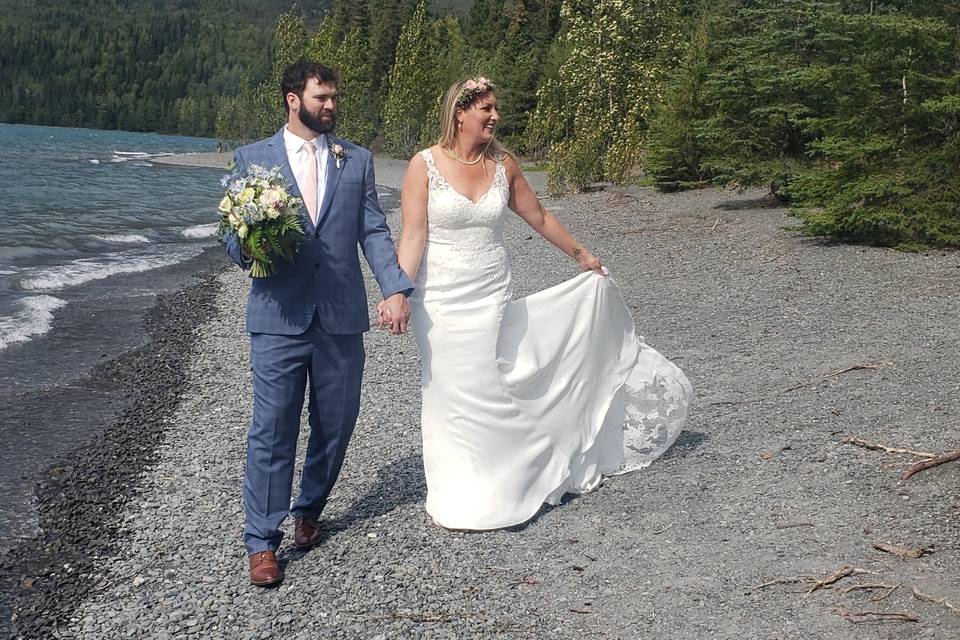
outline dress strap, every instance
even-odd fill
[[[431,150],[428,148],[421,151],[420,153],[427,165],[428,183],[430,189],[435,189],[440,187],[445,183],[435,163],[433,155]]]
[[[499,187],[508,198],[509,196],[509,184],[507,178],[505,165],[502,158],[496,160],[495,178],[494,179],[495,186]]]

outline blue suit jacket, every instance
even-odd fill
[[[249,332],[283,335],[295,335],[305,332],[317,313],[324,329],[331,334],[357,334],[370,329],[366,295],[357,248],[359,244],[385,298],[399,292],[409,293],[414,286],[400,268],[385,217],[380,207],[375,182],[373,160],[369,151],[342,139],[327,136],[330,141],[336,141],[346,150],[347,156],[337,168],[333,154],[328,154],[325,195],[319,211],[317,225],[312,224],[304,207],[301,216],[306,236],[291,264],[279,257],[273,260],[277,272],[270,277],[253,279],[247,307],[246,325]],[[293,194],[301,197],[286,154],[282,129],[272,137],[235,150],[235,160],[238,172],[245,174],[250,163],[269,169],[278,165]],[[231,233],[224,238],[228,253],[239,266],[246,268],[237,237]]]

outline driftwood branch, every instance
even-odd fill
[[[915,474],[928,469],[947,463],[960,460],[960,448],[959,449],[940,455],[935,455],[930,459],[917,462],[907,469],[901,477],[901,481],[906,481]]]
[[[822,579],[804,575],[774,579],[749,588],[752,591],[763,589],[772,586],[782,584],[791,584],[804,582],[812,585],[807,592],[808,594],[833,584],[845,578],[853,575],[868,574],[876,575],[876,572],[848,565],[844,565],[834,573]]]
[[[925,555],[931,553],[930,547],[907,547],[899,545],[877,542],[872,545],[874,549],[894,555],[902,559],[918,559]]]
[[[812,581],[811,578],[803,576],[794,576],[796,577],[784,578],[777,578],[749,588],[750,591],[759,590],[772,586],[782,584],[789,584]]]
[[[785,393],[797,390],[836,376],[853,371],[862,370],[874,370],[891,366],[895,363],[891,362],[880,362],[878,363],[866,363],[854,365],[833,371],[826,374],[796,385],[783,390],[781,393]]]
[[[911,614],[896,612],[860,611],[859,612],[851,611],[842,607],[838,607],[834,609],[837,614],[851,622],[856,624],[874,622],[912,622],[916,623],[921,620],[917,617]]]
[[[912,588],[912,592],[915,598],[937,604],[946,608],[956,615],[960,616],[960,606],[949,601],[945,598],[936,598],[931,595],[918,590],[914,585]]]
[[[858,590],[886,589],[886,593],[877,597],[871,598],[872,601],[879,602],[886,599],[895,591],[902,586],[902,583],[897,583],[892,585],[884,583],[864,583],[862,584],[854,585],[843,590],[841,594],[845,595]]]
[[[887,453],[904,454],[922,458],[934,458],[938,455],[935,453],[895,447],[891,447],[850,436],[846,436],[841,442],[844,444],[848,444],[857,446],[872,450],[882,451]]]
[[[807,592],[808,594],[833,584],[849,576],[861,574],[875,574],[875,572],[860,568],[847,565],[844,565],[834,573],[820,580],[816,580],[811,588]]]

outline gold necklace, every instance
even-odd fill
[[[441,147],[447,155],[459,162],[465,165],[471,166],[479,163],[485,157],[486,151],[489,146],[489,142],[476,160],[472,161],[467,161],[460,158],[457,154],[447,147]]]

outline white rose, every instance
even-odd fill
[[[282,201],[282,194],[276,189],[270,188],[263,191],[261,195],[260,202],[269,207],[274,207]]]

